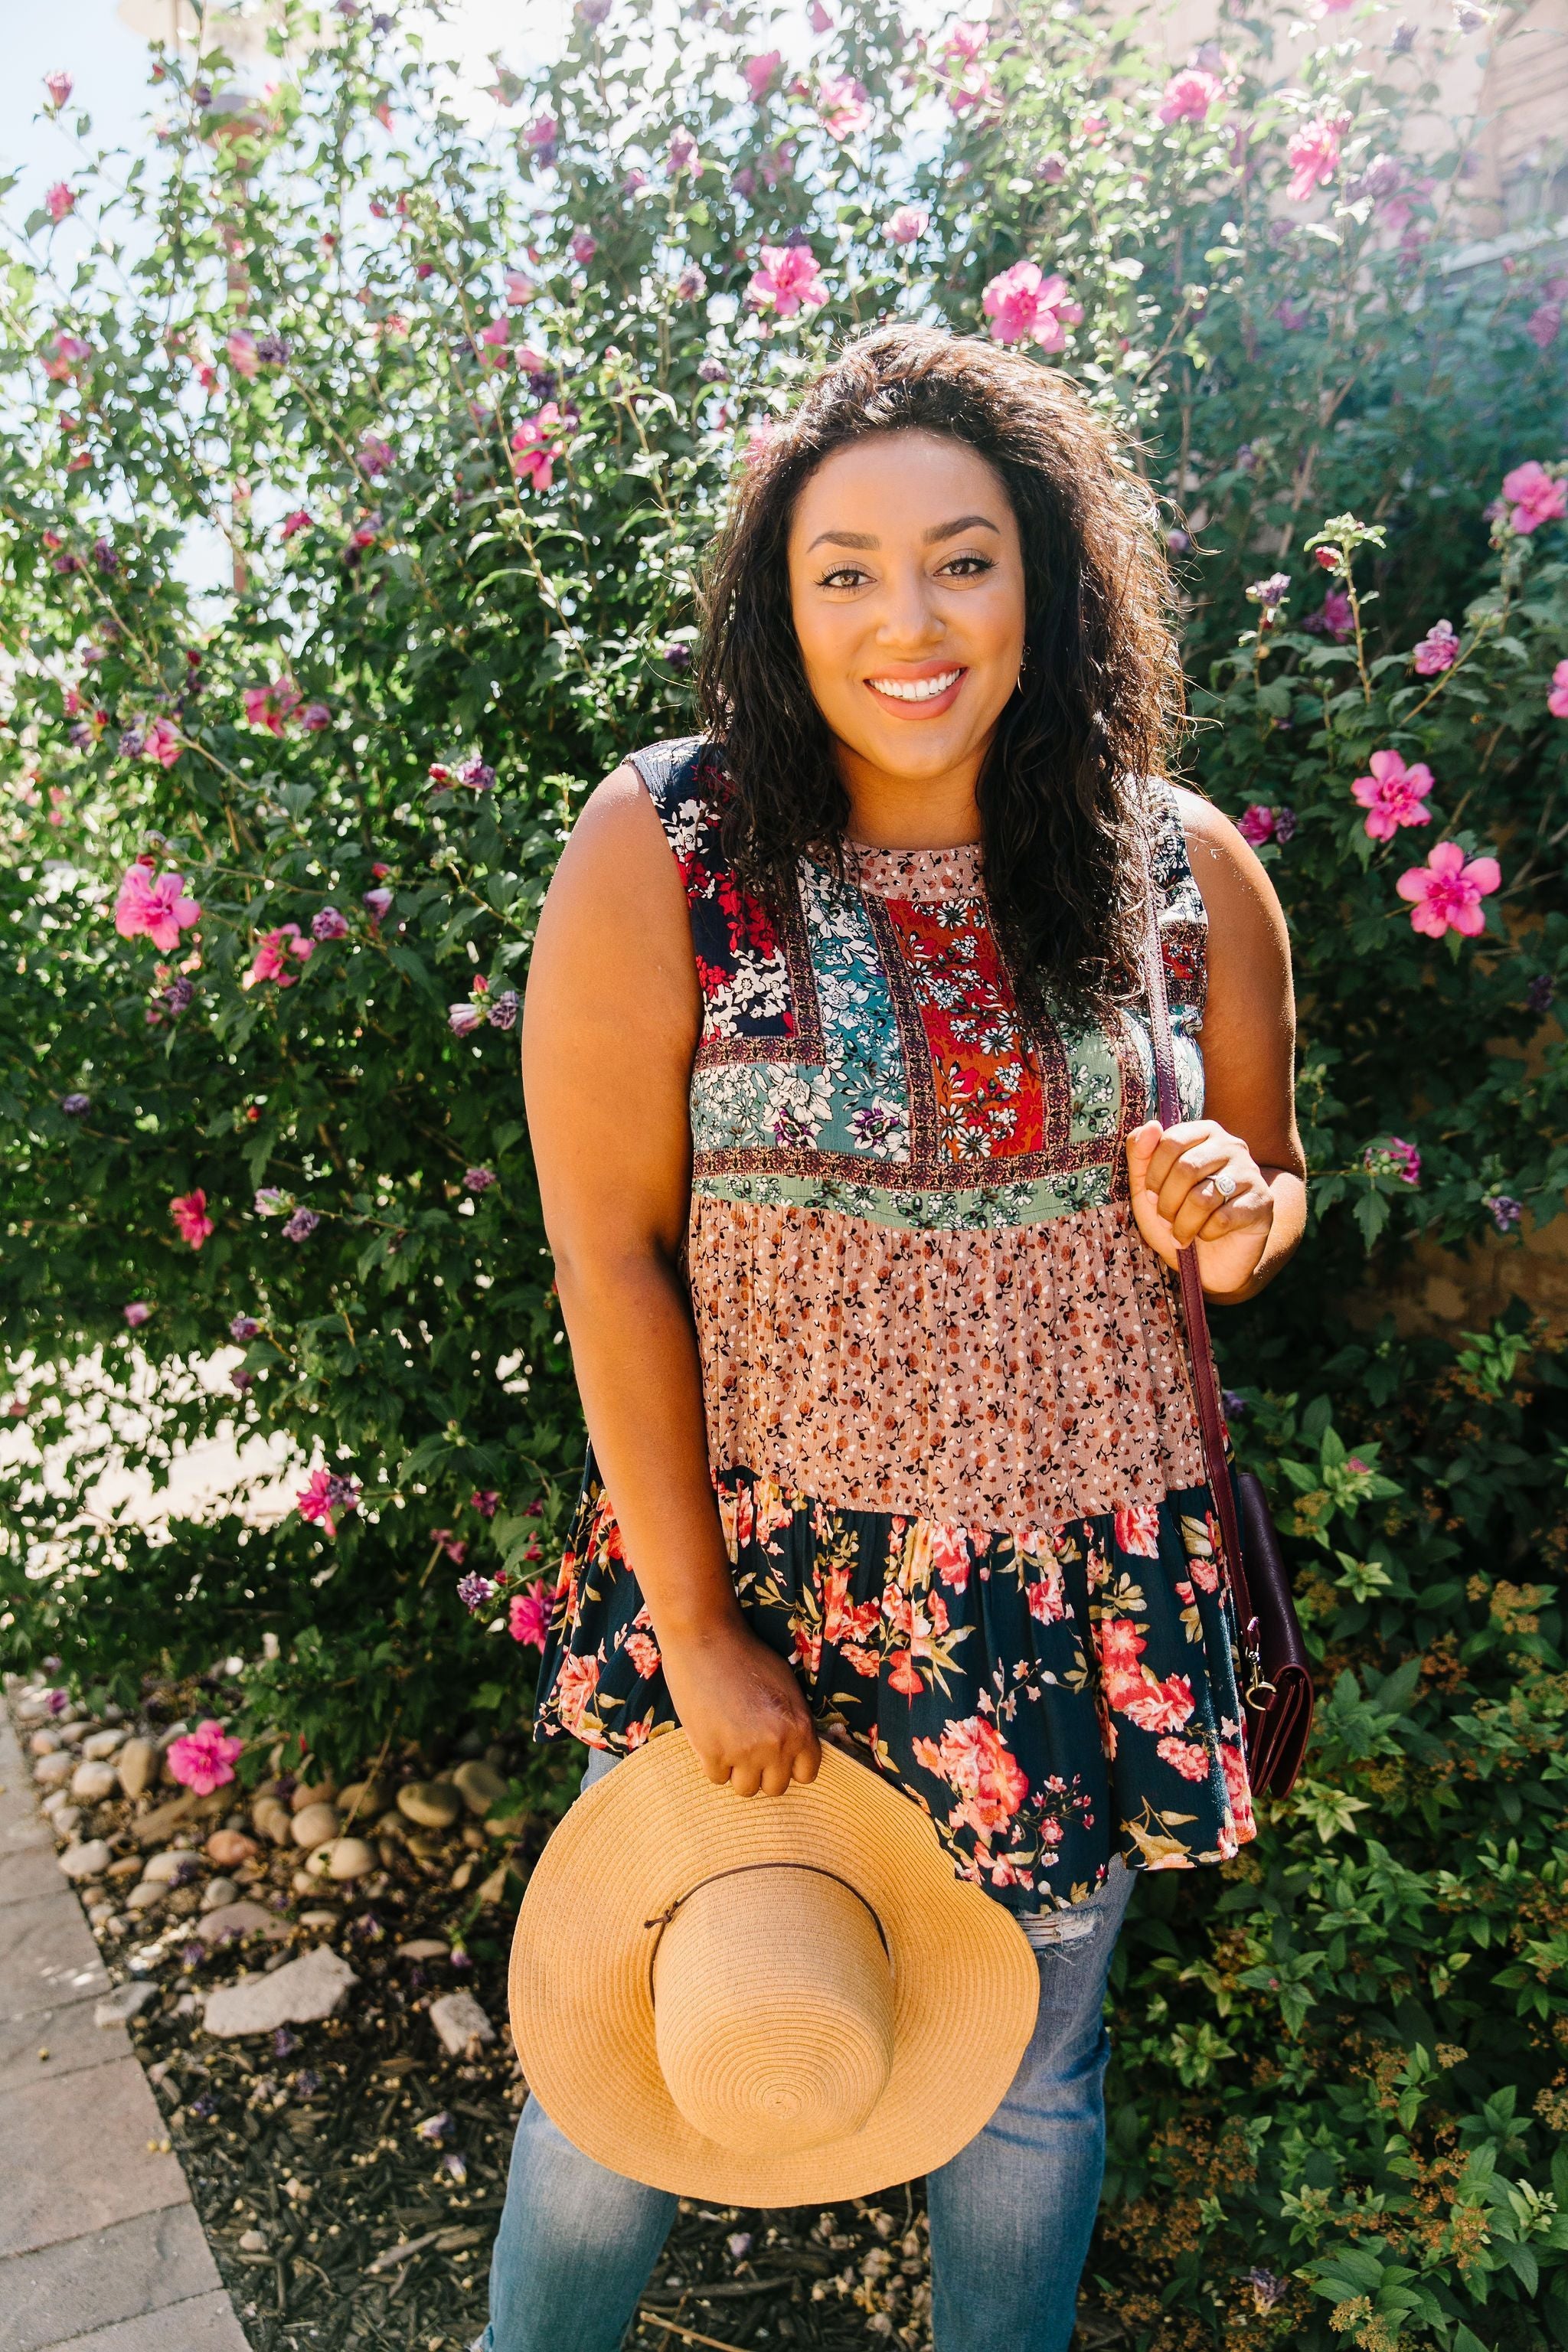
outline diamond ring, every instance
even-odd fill
[[[1210,1180],[1215,1190],[1222,1200],[1228,1201],[1237,1190],[1237,1178],[1228,1171],[1224,1171]]]

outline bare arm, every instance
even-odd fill
[[[702,1013],[684,892],[660,823],[634,769],[621,766],[595,790],[574,831],[542,908],[527,990],[522,1033],[523,1085],[544,1216],[578,1386],[598,1463],[660,1646],[670,1696],[711,1779],[772,1793],[815,1774],[818,1751],[807,1707],[789,1667],[749,1632],[738,1605],[710,1481],[696,1339],[679,1255],[687,1232],[690,1154],[688,1085]]]
[[[1208,914],[1208,990],[1202,1035],[1205,1078],[1205,1118],[1164,1130],[1152,1119],[1128,1139],[1134,1213],[1145,1239],[1173,1264],[1177,1245],[1194,1242],[1205,1295],[1220,1303],[1238,1303],[1257,1295],[1296,1251],[1306,1224],[1305,1166],[1292,1103],[1295,1022],[1289,940],[1284,916],[1265,868],[1231,822],[1200,796],[1183,790],[1178,794],[1192,867]],[[1223,1174],[1236,1180],[1230,1199],[1221,1200],[1211,1181]]]

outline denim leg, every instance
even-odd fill
[[[928,2178],[935,2352],[1066,2352],[1074,2328],[1078,2284],[1094,2225],[1105,2163],[1103,2080],[1110,2046],[1101,2014],[1109,1964],[1134,1876],[1117,1857],[1103,1889],[1086,1905],[1040,1916],[1026,1925],[1040,1969],[1041,1996],[1036,2029],[1007,2095],[989,2123],[959,2154]]]
[[[678,2199],[612,2172],[575,2148],[531,2095],[520,2118],[490,2270],[490,2321],[476,2352],[616,2352],[675,2218]],[[595,1783],[618,1759],[607,1751],[594,1751],[584,1774],[583,1790]]]

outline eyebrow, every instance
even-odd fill
[[[978,514],[970,514],[942,524],[933,526],[922,533],[922,543],[930,544],[947,540],[969,529],[983,528],[999,534],[998,526],[987,517]],[[881,543],[874,535],[841,530],[830,530],[820,533],[810,544],[807,552],[825,541],[857,550],[877,549]]]

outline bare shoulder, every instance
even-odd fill
[[[1191,867],[1214,930],[1260,942],[1269,935],[1281,943],[1286,938],[1285,918],[1266,868],[1231,819],[1201,794],[1178,784],[1173,786]]]
[[[624,761],[595,786],[578,814],[556,872],[574,882],[587,874],[596,881],[608,882],[675,874],[664,827],[638,772],[629,761]]]

